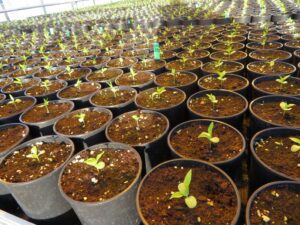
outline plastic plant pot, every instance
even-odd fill
[[[292,188],[292,190],[296,190],[295,191],[300,189],[300,185],[299,182],[293,181],[278,181],[274,182],[268,183],[258,188],[250,197],[247,204],[246,209],[246,225],[251,225],[251,210],[254,205],[254,204],[256,201],[260,201],[259,197],[261,193],[269,191],[267,192],[273,193],[275,196],[274,196],[275,200],[277,198],[276,196],[280,196],[281,195],[276,192],[276,189],[279,190],[287,189]],[[271,199],[268,203],[269,206],[272,207],[272,201]],[[288,204],[288,202],[284,203],[282,204]],[[295,196],[296,194],[298,192],[295,192]],[[284,209],[286,208],[283,205]],[[278,210],[278,208],[274,209],[277,210]]]
[[[70,108],[65,112],[64,113],[49,120],[44,121],[40,122],[30,123],[32,122],[25,122],[24,119],[24,115],[34,108],[29,109],[21,114],[19,119],[21,123],[23,123],[29,126],[33,134],[40,136],[50,135],[54,134],[53,127],[54,123],[68,113],[72,111],[74,107],[74,103],[72,101],[60,100],[55,100],[48,103],[65,103],[70,105]],[[39,105],[38,105],[34,107],[39,107]]]
[[[96,61],[98,59],[100,59],[101,62],[99,63],[96,62],[95,64],[88,64],[88,61],[82,62],[80,65],[81,68],[89,68],[93,70],[97,70],[105,66],[106,66],[106,64],[110,61],[110,57],[104,56],[99,56],[101,57],[96,57]]]
[[[242,130],[242,127],[244,115],[248,108],[248,102],[246,98],[240,94],[232,91],[222,90],[205,90],[196,93],[189,97],[187,101],[187,106],[189,114],[189,118],[191,119],[195,119],[199,118],[204,119],[209,119],[218,120],[229,124],[235,127],[240,130]],[[222,97],[217,97],[220,96],[229,96],[236,97],[242,101],[244,105],[241,111],[232,115],[226,116],[221,116],[207,115],[201,114],[192,109],[190,105],[190,102],[199,97],[203,97],[208,98],[206,94],[211,94],[215,95],[217,99]],[[223,102],[222,102],[218,100],[218,104],[227,104]],[[207,104],[211,104],[209,101]]]
[[[94,108],[89,108],[79,109],[75,111],[73,111],[65,115],[58,120],[57,120],[53,126],[53,131],[54,129],[55,134],[69,138],[74,142],[77,150],[85,148],[87,146],[91,146],[101,142],[105,141],[105,129],[108,124],[109,124],[113,117],[112,112],[105,108],[92,107]],[[109,115],[109,119],[100,127],[99,128],[92,131],[81,134],[76,135],[72,135],[64,134],[58,131],[57,130],[57,125],[59,121],[71,115],[74,115],[79,114],[82,112],[87,112],[85,111],[90,111],[103,112]]]
[[[228,181],[234,190],[234,195],[236,199],[236,209],[235,214],[233,219],[232,217],[231,225],[235,225],[239,224],[239,219],[241,215],[241,201],[239,193],[237,188],[235,184],[232,180],[227,174],[217,167],[209,163],[202,161],[198,160],[184,159],[174,159],[160,164],[154,168],[144,177],[139,186],[138,191],[136,197],[136,203],[139,215],[143,224],[150,224],[146,219],[142,211],[141,204],[141,196],[142,190],[147,183],[147,180],[160,169],[168,168],[172,168],[180,170],[180,168],[193,168],[193,173],[198,168],[202,170],[212,171],[219,174]],[[163,180],[157,180],[160,184],[160,186],[162,182],[173,182],[169,180],[168,181],[166,176],[163,176],[167,179]],[[192,183],[195,176],[192,176],[191,186],[192,188],[193,183]],[[174,184],[174,190],[169,191],[176,191],[177,186]],[[184,207],[188,207],[185,204]],[[193,211],[197,208],[193,208],[195,209],[192,209]],[[188,215],[192,217],[192,214]],[[167,201],[165,200],[159,200],[162,201]],[[170,194],[171,197],[171,193],[166,193]],[[184,199],[181,200],[184,202]],[[195,221],[197,220],[195,217]]]
[[[71,198],[63,191],[61,183],[62,179],[62,175],[67,165],[63,169],[60,175],[58,184],[61,194],[72,207],[79,218],[82,224],[91,225],[117,225],[136,225],[140,224],[135,204],[135,199],[137,190],[141,175],[142,168],[142,164],[141,160],[138,155],[139,163],[139,168],[135,178],[133,182],[123,191],[115,196],[111,198],[101,202],[83,202],[75,200]],[[89,147],[88,150],[93,150],[109,148],[116,149],[121,149],[132,151],[138,154],[135,149],[127,145],[122,144],[120,143],[109,142],[100,144]],[[75,159],[76,155],[69,161],[70,162]]]
[[[115,79],[115,84],[119,86],[129,86],[136,89],[137,91],[141,91],[149,88],[153,86],[154,86],[154,81],[155,77],[156,77],[154,73],[147,71],[138,71],[137,73],[136,71],[136,76],[138,76],[143,74],[145,75],[146,73],[149,77],[149,81],[146,82],[141,84],[123,84],[121,80],[122,80],[122,78],[126,79],[127,82],[126,76],[131,76],[127,74],[129,73],[123,74],[122,74]],[[137,77],[136,79],[138,79]]]
[[[34,75],[33,77],[38,78],[42,80],[53,80],[57,78],[55,77],[65,72],[67,70],[63,67],[54,67],[50,70],[49,74],[45,75],[42,73],[47,72],[49,72],[46,69],[42,70]],[[54,73],[51,73],[52,72]]]
[[[56,217],[65,213],[71,209],[70,205],[67,203],[61,195],[58,188],[58,180],[60,172],[62,169],[64,164],[70,159],[74,152],[74,146],[73,142],[69,139],[63,137],[55,136],[46,136],[34,139],[33,139],[20,145],[12,150],[11,152],[14,152],[23,148],[29,146],[38,142],[44,142],[51,143],[55,142],[61,143],[65,143],[71,146],[71,152],[67,160],[61,165],[51,172],[37,179],[27,182],[13,183],[1,181],[9,191],[27,216],[33,219],[40,220],[50,219]],[[5,157],[6,159],[10,154]]]
[[[247,61],[251,62],[259,60],[260,61],[264,61],[268,60],[268,54],[272,55],[271,54],[273,53],[275,57],[274,58],[274,59],[277,58],[276,55],[277,53],[281,54],[281,57],[277,59],[280,60],[278,61],[291,62],[292,60],[292,54],[289,52],[281,50],[275,50],[269,49],[271,50],[260,50],[252,51],[249,55],[249,60]],[[260,54],[263,57],[259,57]],[[264,54],[266,56],[263,58]]]
[[[147,60],[146,58],[146,62],[151,62],[158,63],[162,64],[158,67],[150,68],[145,68],[144,70],[143,66],[143,62],[137,62],[133,64],[131,68],[136,71],[144,71],[153,73],[157,75],[162,73],[166,70],[165,68],[166,64],[167,64],[165,60],[159,60],[149,59]],[[139,67],[142,66],[142,68]]]
[[[1,91],[2,93],[7,95],[8,96],[9,94],[13,96],[14,97],[24,96],[25,94],[26,89],[30,88],[31,87],[23,88],[20,90],[11,92],[7,91],[6,92],[6,88],[7,88],[11,85],[13,84],[8,84],[1,88]],[[37,78],[24,78],[26,79],[22,79],[22,84],[27,83],[34,80],[35,81],[38,83],[36,84],[40,83],[41,79]]]
[[[231,61],[222,61],[223,63],[224,64],[218,67],[215,67],[208,70],[207,67],[211,65],[209,64],[213,64],[217,63],[216,61],[212,61],[207,63],[206,63],[202,65],[201,70],[202,70],[202,74],[206,75],[210,74],[215,73],[220,70],[223,71],[227,72],[225,73],[230,73],[237,74],[243,76],[244,74],[244,68],[245,68],[243,64],[239,62]],[[229,67],[230,69],[228,70],[224,67]],[[230,66],[232,67],[234,68],[230,68]],[[225,68],[222,68],[223,67]]]
[[[71,79],[67,78],[65,81],[69,84],[67,85],[72,85],[76,83],[78,79],[83,79],[87,76],[92,73],[92,70],[89,68],[74,68],[74,70],[76,70],[80,72],[83,72],[82,76]],[[62,73],[58,75],[57,74],[56,79],[61,80],[65,80],[61,78],[63,77],[62,76],[66,73]]]
[[[116,78],[124,73],[123,70],[114,68],[110,68],[101,74],[109,73],[113,73],[117,74],[115,75],[111,78],[104,78],[104,79],[100,77],[98,79],[94,77],[95,75],[98,71],[95,71],[90,74],[84,78],[89,82],[97,82],[101,84],[101,87],[108,87],[107,82],[114,82]],[[101,72],[100,70],[99,73]]]

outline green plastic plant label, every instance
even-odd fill
[[[153,44],[154,52],[154,59],[156,60],[160,60],[160,48],[159,43],[155,43]]]
[[[66,37],[70,37],[70,32],[71,31],[67,30],[65,32]]]
[[[98,29],[101,34],[103,31],[103,27],[101,25]]]
[[[49,32],[51,36],[52,35],[54,34],[54,28],[49,28]]]

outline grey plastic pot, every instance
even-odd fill
[[[57,76],[65,72],[66,71],[65,67],[59,66],[61,67],[55,67],[51,69],[56,72],[52,75],[52,74],[48,76],[42,77],[38,77],[38,74],[43,71],[41,71],[38,73],[34,74],[34,76],[32,77],[38,78],[42,80],[52,80],[56,79]]]
[[[10,115],[10,116],[2,118],[0,118],[0,126],[1,124],[16,123],[14,122],[18,123],[19,121],[19,116],[25,111],[33,107],[36,103],[36,99],[33,97],[26,96],[22,96],[17,98],[18,99],[31,99],[32,101],[32,105],[20,112],[15,113]],[[0,107],[3,103],[4,104],[10,101],[10,99],[8,99],[4,100],[4,101],[0,103]]]
[[[140,200],[139,198],[142,186],[143,186],[146,180],[151,174],[155,173],[158,168],[175,167],[173,166],[182,167],[190,167],[197,168],[197,166],[205,167],[208,170],[214,171],[219,173],[225,178],[229,181],[233,188],[234,188],[237,201],[236,213],[230,225],[236,225],[240,224],[239,222],[241,215],[241,198],[238,190],[235,184],[231,178],[222,170],[214,165],[211,164],[207,162],[199,160],[187,159],[174,159],[162,163],[158,165],[154,168],[144,177],[139,186],[138,189],[136,197],[136,203],[138,211],[139,217],[140,217],[143,224],[147,225],[149,224],[144,217],[142,211],[141,213],[140,204]]]
[[[57,120],[53,126],[53,131],[54,129],[55,134],[69,138],[75,143],[76,149],[76,150],[80,150],[88,146],[91,146],[101,142],[105,141],[105,129],[108,124],[109,124],[113,117],[112,112],[106,108],[92,107],[93,108],[89,108],[79,109],[75,111],[70,112],[59,119]],[[71,114],[73,115],[80,113],[84,111],[92,111],[103,112],[108,113],[110,117],[108,121],[99,128],[90,132],[82,134],[76,135],[68,135],[58,132],[56,126],[59,121],[59,120],[63,119]]]
[[[39,220],[43,220],[52,218],[56,217],[65,213],[71,209],[70,205],[64,200],[60,193],[57,185],[58,181],[59,174],[63,166],[68,160],[66,162],[48,174],[37,179],[31,181],[19,183],[10,183],[1,181],[9,191],[22,209],[28,217]],[[73,142],[69,139],[63,137],[55,136],[46,136],[34,139],[33,139],[20,145],[12,150],[11,153],[15,151],[31,145],[37,142],[63,142],[68,144],[72,146],[72,151],[68,159],[70,158],[74,152],[74,146]]]
[[[58,184],[61,194],[69,203],[72,207],[79,218],[82,224],[87,225],[136,225],[140,224],[135,204],[135,198],[139,182],[140,182],[142,166],[142,162],[139,158],[139,169],[135,179],[129,187],[122,192],[112,198],[107,200],[103,202],[98,202],[92,203],[76,201],[65,194],[61,186],[61,179],[63,171],[66,166],[63,169],[60,175]],[[106,148],[121,149],[133,151],[137,154],[136,150],[129,146],[124,144],[112,142],[109,142],[101,144],[95,145],[88,148],[90,150],[95,150],[101,148]],[[69,162],[73,161],[71,159]],[[76,156],[72,157],[75,158]]]
[[[60,96],[60,93],[69,88],[75,85],[70,85],[72,86],[67,86],[62,89],[61,90],[57,92],[57,98],[61,100],[68,100],[73,101],[75,105],[75,109],[78,109],[88,107],[90,106],[89,100],[92,95],[98,91],[96,91],[88,95],[82,97],[68,98],[64,98]],[[98,86],[98,90],[102,89],[101,88],[101,84],[94,82],[90,82],[88,83],[92,83],[96,86]]]
[[[27,125],[19,123],[12,123],[8,124],[2,125],[0,127],[0,130],[4,129],[8,127],[12,127],[18,125],[23,126],[25,129],[24,137],[19,140],[13,145],[9,148],[4,151],[0,152],[0,163],[8,153],[14,148],[26,140],[30,138],[29,133],[29,127]],[[5,187],[1,182],[0,184],[0,196],[9,194],[9,193]]]
[[[277,187],[285,187],[290,186],[297,187],[294,189],[299,190],[300,188],[300,183],[295,181],[277,181],[275,182],[268,183],[260,187],[252,194],[247,203],[246,210],[246,225],[250,225],[252,224],[250,219],[251,217],[250,212],[253,205],[255,201],[259,201],[258,196],[260,193],[265,191],[269,189],[270,193]],[[269,201],[268,204],[271,204]]]
[[[24,114],[25,114],[32,109],[28,109],[27,111],[23,112],[19,119],[21,123],[23,123],[29,126],[33,134],[37,135],[38,136],[52,135],[54,134],[53,127],[54,123],[68,113],[72,111],[74,107],[74,103],[72,101],[62,100],[55,100],[51,102],[60,103],[67,103],[71,105],[70,109],[61,115],[50,120],[45,121],[41,122],[33,123],[25,122],[23,119]],[[36,107],[38,107],[37,105]]]

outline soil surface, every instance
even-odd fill
[[[39,68],[31,68],[24,71],[22,70],[19,70],[11,74],[10,77],[16,78],[21,77],[32,75],[36,73],[41,69]]]
[[[86,150],[79,153],[65,169],[61,178],[61,186],[64,192],[71,198],[78,201],[89,202],[103,202],[119,194],[129,187],[136,177],[139,169],[138,155],[134,152],[130,150],[106,148],[100,148],[93,150]],[[104,153],[99,161],[105,162],[105,167],[98,171],[92,166],[83,163],[83,161],[89,158],[95,158],[99,153]]]
[[[250,57],[256,60],[264,60],[269,61],[277,59],[280,60],[285,60],[289,58],[290,56],[291,55],[287,52],[279,50],[257,50],[259,51],[254,51],[249,54]]]
[[[35,74],[34,77],[43,78],[50,77],[54,77],[63,72],[64,71],[66,70],[63,68],[55,68],[57,69],[49,70],[45,70],[47,69],[40,71],[41,72]]]
[[[26,129],[24,126],[20,125],[16,125],[12,126],[9,126],[0,130],[0,153],[5,151],[7,150],[16,144],[22,139],[26,136]]]
[[[154,80],[155,76],[153,73],[150,73],[146,71],[138,71],[133,79],[131,73],[127,73],[123,74],[116,79],[115,81],[117,85],[122,86],[133,86],[146,84],[152,80]]]
[[[9,78],[2,78],[4,79],[0,79],[0,88],[2,88],[7,85],[12,83],[13,81],[13,79]]]
[[[74,113],[72,113],[65,117],[61,119],[56,123],[55,127],[58,132],[63,134],[66,135],[78,135],[85,134],[100,128],[105,124],[111,119],[111,115],[106,112],[99,112],[95,110],[82,110],[82,111],[85,115],[84,122],[80,122],[78,117],[77,117],[80,113],[81,112]]]
[[[86,67],[92,67],[99,66],[103,64],[105,64],[111,59],[107,57],[99,57],[94,60],[95,59],[89,59],[82,63],[81,66]]]
[[[142,112],[138,111],[133,111],[135,112],[130,112],[123,114],[115,120],[112,123],[108,128],[107,132],[109,137],[113,141],[127,144],[132,146],[143,145],[151,142],[157,139],[166,131],[167,127],[167,122],[164,117],[155,113]],[[139,117],[138,122],[133,117],[134,115]]]
[[[11,93],[23,90],[25,90],[31,87],[40,83],[40,80],[38,79],[29,79],[31,80],[22,81],[22,85],[14,83],[12,83],[3,88],[2,91],[6,93]]]
[[[282,47],[282,44],[278,42],[266,42],[265,45],[260,44],[262,43],[255,42],[251,42],[247,44],[247,48],[254,50],[269,49],[278,49]]]
[[[257,225],[266,224],[263,220],[263,216],[266,216],[270,219],[269,224],[273,224],[286,225],[284,224],[293,225],[298,225],[300,220],[300,190],[299,185],[292,185],[282,184],[280,185],[272,186],[260,192],[256,197],[254,201],[251,206],[250,213],[250,217],[251,225]]]
[[[269,62],[261,61],[258,61],[248,64],[248,69],[252,71],[250,72],[254,72],[260,74],[269,75],[286,74],[290,74],[294,72],[294,67],[290,64],[278,61],[275,62],[274,66],[271,66]]]
[[[206,50],[201,50],[197,49],[192,52],[187,51],[189,50],[185,50],[178,54],[178,57],[182,58],[183,57],[191,59],[201,59],[209,56],[210,52]]]
[[[234,91],[239,90],[243,88],[247,85],[247,82],[243,79],[236,76],[225,75],[226,80],[225,81],[221,81],[218,79],[216,78],[219,76],[215,75],[210,75],[203,79],[199,80],[198,84],[202,87],[206,89],[222,89]]]
[[[168,63],[167,64],[167,69],[170,70],[175,69],[177,71],[188,70],[192,70],[200,68],[202,66],[202,62],[197,60],[190,59],[186,59],[188,60],[184,63],[179,60],[172,61]]]
[[[170,59],[171,58],[176,57],[177,53],[176,55],[176,52],[172,51],[162,51],[160,54],[160,58],[164,60],[166,59]],[[154,54],[152,53],[151,52],[148,56],[148,57],[153,59],[154,58]]]
[[[212,47],[213,50],[220,51],[225,51],[228,47],[232,47],[233,50],[238,51],[236,50],[241,50],[245,47],[244,44],[240,43],[233,43],[229,44],[225,43],[216,43],[218,44],[214,44]]]
[[[60,74],[57,78],[59,79],[68,81],[73,80],[80,79],[85,76],[91,71],[87,69],[72,69],[70,73],[65,72],[65,73]]]
[[[204,64],[202,68],[205,72],[211,73],[215,73],[219,71],[224,71],[227,73],[232,73],[237,72],[243,69],[243,65],[236,62],[231,62],[225,61],[220,65],[216,64],[219,62],[215,61],[212,61],[214,62],[209,62]]]
[[[300,180],[300,154],[296,152],[291,152],[291,146],[296,144],[288,138],[291,137],[300,138],[300,136],[286,136],[286,134],[282,137],[270,137],[265,139],[261,139],[261,140],[255,143],[255,151],[257,155],[265,164],[269,166],[273,169],[286,175],[296,180]]]
[[[136,92],[132,90],[120,90],[120,89],[115,92],[111,91],[111,88],[106,88],[101,90],[91,98],[91,102],[96,105],[101,106],[114,106],[128,102],[134,99]]]
[[[107,64],[108,67],[121,68],[129,67],[138,61],[137,60],[136,58],[123,58],[122,57],[123,61],[119,60],[122,58],[116,58],[118,59],[113,59],[109,62]]]
[[[275,94],[290,95],[300,95],[300,83],[299,81],[291,80],[287,79],[288,83],[281,86],[277,81],[273,80],[266,81],[256,82],[255,86],[259,89],[269,93]]]
[[[15,98],[15,100],[22,100],[19,102],[15,102],[15,104],[9,102],[12,102],[9,100],[5,101],[5,102],[0,104],[0,118],[3,118],[20,113],[28,109],[33,106],[33,99],[25,98],[26,99]]]
[[[244,52],[240,51],[236,51],[231,54],[226,53],[228,52],[221,51],[217,51],[219,52],[215,52],[210,55],[210,58],[214,60],[231,61],[238,61],[247,58],[247,54]]]
[[[99,82],[113,79],[117,77],[122,74],[122,70],[112,68],[108,68],[108,69],[102,72],[101,70],[98,70],[91,73],[87,78],[90,82],[91,81]]]
[[[48,88],[44,87],[42,82],[37,85],[30,88],[26,91],[26,94],[30,96],[38,96],[49,95],[58,91],[64,87],[65,85],[64,83],[59,81],[60,80],[51,80],[50,79]]]
[[[39,156],[39,160],[27,157],[31,152],[32,145],[16,151],[5,159],[0,165],[0,180],[12,183],[18,183],[31,181],[39,178],[48,174],[53,171],[60,166],[67,160],[71,153],[72,149],[71,145],[65,143],[45,142],[38,142],[34,144],[38,149],[38,151],[46,151]]]
[[[169,72],[166,72],[157,76],[156,77],[156,83],[160,86],[166,87],[167,86],[172,87],[176,87],[185,86],[195,82],[195,76],[191,74],[179,71],[177,71],[175,77]]]
[[[93,94],[95,92],[101,88],[100,86],[95,83],[81,83],[79,87],[71,86],[70,86],[63,90],[59,93],[59,96],[66,99],[74,99],[79,98]]]
[[[166,65],[165,61],[160,60],[146,59],[146,61],[144,62],[141,61],[136,63],[132,66],[133,69],[137,71],[153,71],[162,68]]]
[[[142,186],[138,197],[142,215],[146,220],[148,225],[167,225],[165,224],[180,225],[215,224],[221,225],[230,224],[234,218],[237,210],[237,198],[233,187],[227,179],[218,172],[206,166],[188,167],[183,167],[179,165],[174,167],[159,168],[149,175]],[[178,191],[177,185],[183,181],[186,174],[192,168],[192,178],[190,186],[190,194],[194,196],[197,200],[197,206],[190,210],[185,203],[184,198],[170,199],[171,193]]]
[[[295,105],[291,110],[287,112],[283,116],[283,111],[280,107],[280,101],[273,101],[271,102],[256,102],[252,105],[252,109],[253,111],[259,118],[271,123],[276,124],[283,126],[288,126],[300,128],[300,105]]]

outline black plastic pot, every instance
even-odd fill
[[[105,136],[105,129],[108,124],[109,124],[113,117],[112,113],[109,109],[102,108],[92,107],[94,108],[89,108],[79,109],[75,111],[70,112],[57,120],[56,121],[53,126],[53,130],[55,134],[69,138],[74,142],[77,151],[85,148],[88,146],[90,146],[106,141]],[[84,133],[85,134],[73,135],[68,135],[58,132],[56,126],[59,121],[59,120],[63,119],[71,114],[74,115],[78,114],[85,111],[91,111],[104,112],[110,115],[110,119],[104,124],[99,128],[90,132]]]
[[[243,76],[244,74],[244,65],[242,63],[233,61],[223,61],[223,63],[230,64],[240,65],[241,69],[234,71],[226,71],[224,72],[236,74]],[[206,63],[202,65],[201,70],[202,70],[202,74],[206,75],[208,74],[215,73],[215,71],[209,71],[204,68],[205,65],[208,64],[212,63],[212,61],[207,63]]]
[[[84,78],[93,72],[92,71],[90,68],[74,68],[74,70],[84,71],[85,73],[85,74],[78,78],[70,80],[64,80],[65,81],[69,84],[67,85],[72,85],[76,83],[78,79],[82,80]],[[60,74],[57,76],[56,75],[56,79],[61,80],[62,80],[60,77],[60,75],[64,74],[62,73]]]
[[[187,167],[196,168],[201,166],[207,168],[207,170],[211,170],[219,173],[229,181],[233,187],[235,191],[237,201],[237,205],[236,214],[234,218],[231,223],[231,225],[236,225],[241,223],[239,223],[239,219],[241,216],[241,200],[238,189],[237,188],[235,184],[232,180],[227,174],[217,167],[209,163],[200,160],[182,159],[175,159],[160,164],[158,165],[154,168],[144,177],[139,186],[138,191],[136,197],[136,203],[139,215],[143,224],[148,224],[143,215],[140,208],[140,201],[139,197],[140,195],[141,189],[147,179],[151,174],[155,173],[158,168],[175,167],[175,166],[180,167]]]
[[[54,73],[48,76],[42,77],[37,76],[43,71],[41,71],[37,73],[35,73],[33,77],[38,78],[42,80],[52,80],[56,79],[57,76],[65,72],[66,71],[65,67],[54,67],[50,70],[53,71],[54,71]]]
[[[64,170],[67,165],[63,168],[59,178],[59,183],[58,183],[60,192],[64,199],[69,203],[76,213],[80,220],[82,224],[89,225],[96,225],[94,224],[103,225],[126,225],[128,224],[133,225],[137,225],[140,223],[137,212],[135,204],[135,198],[137,190],[141,175],[142,167],[142,163],[139,158],[139,169],[135,179],[129,187],[122,192],[112,198],[102,202],[96,202],[92,203],[86,202],[80,202],[73,199],[66,195],[62,189],[61,184],[61,178]],[[137,154],[136,150],[129,146],[124,144],[111,142],[100,144],[89,147],[88,150],[96,150],[102,148],[124,149],[124,151],[133,151]],[[76,155],[69,161],[70,162],[75,159]]]
[[[278,59],[279,61],[290,62],[292,61],[292,54],[289,52],[288,52],[281,50],[274,50],[270,49],[272,50],[260,50],[252,51],[249,55],[249,62],[258,61],[266,61],[263,59],[261,59],[257,57],[252,56],[256,53],[262,52],[274,52],[272,53],[276,54],[276,52],[284,52],[288,55],[287,56],[286,58],[280,58]]]
[[[109,68],[106,70],[112,70],[117,71],[118,75],[115,77],[110,79],[104,80],[91,80],[90,77],[93,73],[92,73],[85,77],[85,81],[86,80],[90,82],[97,82],[101,84],[101,87],[108,87],[107,82],[112,81],[110,82],[114,82],[116,78],[124,73],[122,69],[113,68]]]
[[[138,71],[137,73],[137,77],[139,73],[148,73],[152,78],[147,82],[143,84],[133,85],[127,85],[125,86],[129,86],[137,90],[137,91],[141,91],[149,88],[154,86],[153,82],[154,84],[155,74],[153,72],[147,71]],[[119,79],[126,74],[122,74],[115,79],[115,84],[119,86],[122,86],[122,84],[120,84]]]
[[[9,84],[7,85],[2,88],[1,87],[1,91],[2,93],[7,95],[8,96],[9,94],[13,96],[14,97],[24,96],[25,94],[26,89],[18,90],[20,91],[11,92],[5,91],[5,88],[9,86],[11,84]],[[27,82],[30,82],[32,80],[36,80],[39,84],[41,80],[42,79],[36,78],[24,78],[26,79],[22,79],[22,82],[23,84]]]
[[[300,133],[299,129],[286,128],[278,127],[273,128],[269,128],[261,131],[255,134],[252,138],[250,144],[251,155],[250,166],[250,190],[254,190],[262,185],[272,181],[291,180],[296,180],[276,170],[275,170],[261,160],[257,155],[255,151],[255,143],[260,141],[261,139],[265,139],[271,137],[289,137],[293,135],[299,135]]]
[[[235,127],[240,130],[242,130],[243,121],[244,115],[246,111],[248,108],[248,102],[246,98],[240,94],[232,91],[222,90],[203,90],[205,91],[200,91],[194,94],[188,98],[187,102],[187,106],[189,114],[189,118],[192,119],[199,119],[197,118],[203,119],[207,119],[218,120],[229,124]],[[213,94],[217,97],[219,95],[225,95],[236,96],[244,100],[245,106],[242,111],[234,115],[223,117],[218,117],[202,115],[194,111],[190,108],[189,103],[192,99],[202,96],[206,96],[206,94]],[[218,104],[222,104],[220,101]]]

